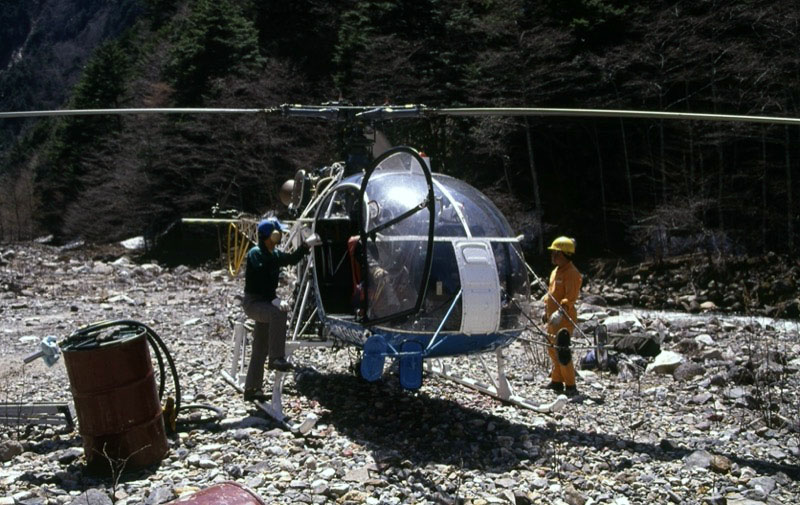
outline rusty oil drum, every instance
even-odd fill
[[[69,379],[87,464],[91,468],[106,472],[112,463],[119,465],[125,461],[124,471],[139,469],[161,461],[168,449],[164,423],[155,381],[145,328],[135,328],[95,336],[64,344],[61,348]]]
[[[192,494],[167,503],[166,505],[265,505],[265,502],[255,493],[235,482],[222,482]]]

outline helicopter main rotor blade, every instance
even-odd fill
[[[386,114],[386,118],[394,117],[392,114],[413,109],[412,113],[417,117],[421,116],[425,106],[404,106],[396,107],[370,106],[354,106],[334,104],[317,105],[285,104],[280,106],[271,108],[118,108],[96,109],[71,109],[0,112],[0,119],[58,116],[122,115],[149,114],[276,114],[290,117],[313,118],[346,122],[354,118],[365,119],[376,119],[368,117],[361,118],[361,112],[372,111],[377,114]]]
[[[433,108],[422,105],[364,106],[351,106],[334,104],[317,106],[287,105],[271,108],[130,108],[108,109],[73,109],[26,111],[0,112],[0,119],[58,116],[106,115],[164,114],[277,114],[293,117],[304,117],[343,121],[354,119],[373,121],[438,116],[465,117],[496,116],[586,117],[687,120],[735,122],[770,124],[800,125],[800,118],[765,116],[632,110],[561,108],[530,108],[520,107],[498,108]]]
[[[567,117],[596,117],[685,120],[716,121],[739,122],[796,125],[800,125],[800,118],[768,116],[733,115],[726,114],[692,113],[652,111],[596,109],[548,108],[443,108],[437,109],[433,108],[425,110],[428,115],[472,117],[483,116],[534,116]]]
[[[4,112],[0,112],[0,119],[32,117],[65,116],[100,115],[119,115],[142,114],[242,114],[265,113],[276,113],[276,109],[253,108],[247,109],[223,108],[119,108],[117,109],[72,109]]]

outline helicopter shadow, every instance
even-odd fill
[[[296,374],[295,387],[299,393],[318,402],[326,411],[320,418],[318,425],[327,424],[334,426],[338,432],[369,450],[379,467],[411,462],[412,466],[423,467],[429,464],[445,464],[467,469],[500,472],[535,464],[547,464],[542,448],[550,443],[583,446],[600,452],[609,450],[620,454],[613,466],[620,470],[636,464],[626,456],[633,454],[647,454],[654,460],[667,462],[684,459],[696,449],[679,446],[639,442],[615,435],[569,428],[559,428],[555,422],[536,427],[514,422],[482,410],[466,406],[454,401],[430,396],[424,393],[406,391],[390,379],[369,384],[352,375],[340,373],[321,373],[309,371]],[[784,473],[794,480],[800,479],[800,467],[735,454],[723,454],[733,462],[751,467],[765,474]]]
[[[447,464],[470,469],[505,471],[512,469],[531,456],[522,449],[522,438],[531,432],[529,427],[453,401],[429,396],[424,393],[406,391],[389,379],[370,384],[350,374],[305,372],[296,375],[295,386],[299,393],[319,403],[327,411],[319,418],[318,425],[327,424],[356,443],[363,444],[372,454],[379,466],[411,462],[415,467],[431,464]]]

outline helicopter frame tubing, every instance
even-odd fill
[[[251,245],[257,241],[257,223],[254,219],[241,218],[236,221],[229,223],[227,229],[226,256],[228,269],[230,276],[236,276],[240,270],[249,249]]]
[[[254,402],[258,408],[264,412],[285,428],[295,433],[306,435],[312,430],[318,419],[313,413],[308,413],[300,423],[294,423],[283,411],[282,395],[284,381],[288,372],[274,371],[273,384],[270,402]],[[234,323],[233,338],[233,354],[230,368],[221,372],[223,379],[236,389],[240,393],[244,392],[244,383],[248,364],[247,339],[251,329],[246,322],[238,321]],[[331,347],[333,342],[325,341],[311,341],[293,340],[286,343],[286,357],[290,358],[295,350],[305,347]]]

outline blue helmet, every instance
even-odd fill
[[[276,230],[283,231],[287,229],[276,217],[261,220],[258,225],[257,229],[258,235],[260,240],[264,239],[270,236],[272,232]]]

